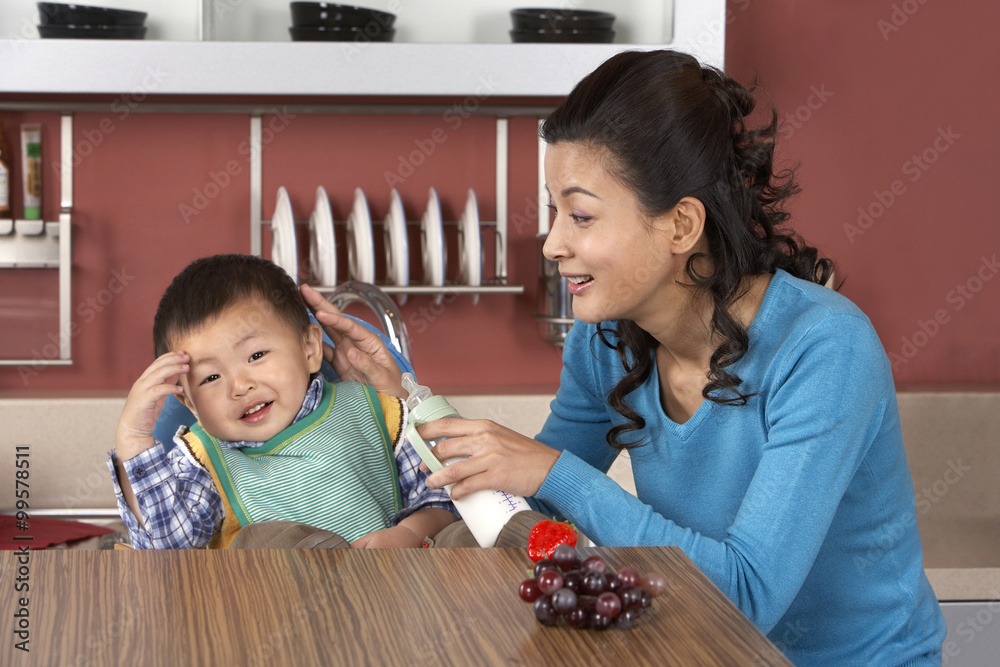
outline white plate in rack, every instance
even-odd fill
[[[429,191],[429,199],[427,208],[421,223],[422,257],[425,284],[432,286],[444,286],[446,261],[446,252],[440,204],[436,190],[432,187]]]
[[[354,205],[347,222],[347,236],[350,279],[371,284],[375,283],[375,254],[371,219],[369,209],[365,195],[361,188],[357,188],[355,192]]]
[[[334,231],[334,223],[329,199],[324,187],[319,185],[316,192],[315,208],[310,218],[310,271],[312,279],[324,286],[336,286],[336,249]]]
[[[384,225],[384,233],[386,260],[386,271],[389,284],[399,286],[407,286],[409,282],[409,255],[405,213],[401,199],[397,189],[391,190],[389,210]],[[405,304],[407,298],[407,294],[399,294],[398,299],[400,305]]]
[[[298,285],[298,262],[294,215],[287,190],[282,186],[278,190],[275,210],[271,220],[272,242],[272,261],[284,270]]]
[[[459,243],[461,280],[463,284],[476,287],[480,286],[482,281],[482,252],[481,237],[477,199],[474,190],[470,189],[465,207],[459,221],[458,237]],[[478,303],[479,296],[478,294],[474,296],[474,303]]]

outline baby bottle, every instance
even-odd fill
[[[494,545],[500,532],[511,516],[520,511],[531,509],[523,497],[511,495],[501,491],[483,489],[453,501],[461,516],[481,547],[490,547]],[[443,438],[426,443],[417,432],[417,427],[440,418],[460,418],[459,414],[444,397],[432,395],[428,387],[416,384],[412,373],[403,373],[402,385],[409,395],[406,401],[410,417],[406,430],[406,437],[432,473],[466,457],[458,457],[440,462],[432,452],[432,448]],[[450,496],[452,485],[446,485],[445,489]]]

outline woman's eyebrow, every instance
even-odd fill
[[[587,190],[581,187],[577,186],[572,186],[565,189],[561,192],[561,196],[565,197],[571,194],[578,193],[593,197],[600,200],[602,198],[594,193]],[[551,194],[547,185],[545,185],[546,191]]]
[[[597,195],[579,186],[572,186],[563,190],[561,194],[565,197],[571,194],[578,193],[586,195],[598,199],[602,199]]]

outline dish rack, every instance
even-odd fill
[[[71,216],[73,204],[73,116],[69,113],[62,113],[60,126],[61,196],[59,221],[29,220],[0,220],[0,269],[59,269],[59,330],[57,339],[51,337],[42,347],[40,355],[32,359],[0,359],[0,366],[21,366],[28,369],[41,366],[72,365],[71,345],[74,334],[71,318],[71,271],[72,265],[71,240]]]
[[[472,295],[475,302],[483,294],[522,294],[525,286],[508,284],[508,232],[507,228],[508,166],[508,118],[499,114],[496,119],[496,183],[495,187],[496,219],[490,221],[478,220],[479,228],[493,228],[495,241],[495,258],[493,276],[486,279],[480,266],[480,280],[478,285],[461,284],[456,281],[445,281],[442,276],[431,277],[423,275],[423,284],[393,285],[389,275],[381,280],[371,281],[371,275],[348,275],[347,280],[359,280],[375,284],[387,293],[397,295],[402,304],[408,295],[433,295],[439,303],[447,296]],[[250,119],[250,140],[251,254],[262,256],[262,229],[266,225],[275,230],[275,220],[262,220],[263,185],[262,180],[262,116],[254,114]],[[315,289],[324,294],[330,294],[338,286],[326,284],[315,284]],[[419,221],[405,220],[406,228],[419,226],[423,229],[428,225],[426,219]],[[457,227],[464,223],[465,213],[462,220],[455,222],[441,222],[442,227]],[[276,208],[276,219],[282,201],[288,199],[279,188],[279,204]],[[433,201],[437,196],[432,189],[430,196],[432,202],[428,207],[428,215],[434,208]],[[310,225],[310,220],[295,219],[294,225]],[[383,226],[385,222],[370,220],[372,228]],[[333,221],[334,226],[348,225],[353,221]],[[475,193],[470,190],[470,200],[475,201]],[[466,202],[465,210],[469,211],[470,204]],[[310,248],[311,254],[315,255],[315,248]],[[387,272],[392,270],[387,261]],[[298,272],[287,268],[290,274]],[[358,208],[356,192],[355,210]]]

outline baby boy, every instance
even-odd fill
[[[415,547],[457,519],[444,491],[425,488],[418,459],[402,433],[405,408],[399,399],[355,382],[328,383],[319,372],[323,357],[322,329],[308,318],[306,306],[292,279],[275,264],[254,256],[222,255],[196,260],[175,278],[161,299],[153,324],[156,358],[130,389],[116,433],[116,449],[109,456],[119,508],[135,548],[226,548],[243,526],[264,521],[295,521],[336,533],[356,547]],[[168,451],[152,437],[153,425],[166,397],[174,394],[191,410],[199,422],[175,436],[176,447]]]

